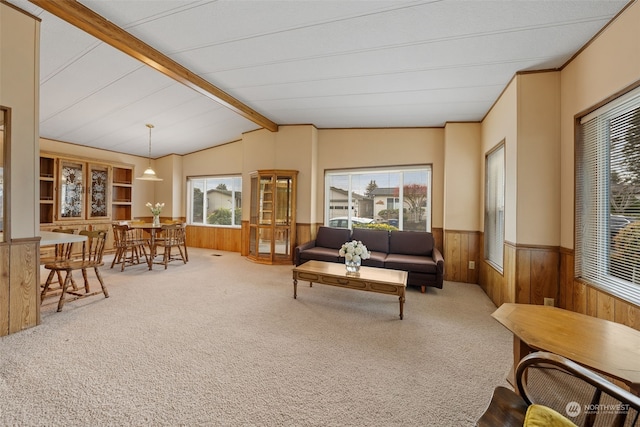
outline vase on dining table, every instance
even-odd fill
[[[160,218],[159,214],[154,214],[153,216],[153,220],[152,225],[155,226],[159,226],[160,224]]]

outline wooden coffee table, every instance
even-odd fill
[[[404,271],[362,266],[358,274],[347,273],[344,264],[316,261],[311,260],[293,269],[294,300],[297,296],[297,280],[309,281],[311,287],[314,282],[339,287],[398,296],[400,308],[400,319],[403,319],[403,306],[405,299],[406,282],[408,273]]]

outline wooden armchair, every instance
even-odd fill
[[[611,426],[637,426],[640,409],[640,398],[588,369],[566,358],[547,352],[536,352],[528,355],[521,360],[516,370],[515,378],[519,394],[505,387],[497,386],[487,409],[477,422],[478,427],[505,426],[562,426],[579,425],[589,427],[596,425]]]
[[[79,234],[87,236],[87,241],[83,242],[82,257],[79,259],[73,259],[57,261],[45,264],[45,268],[50,270],[48,277],[41,294],[41,302],[45,297],[49,287],[55,275],[64,272],[66,273],[62,287],[57,311],[61,311],[65,302],[71,301],[102,293],[107,299],[109,295],[99,271],[99,267],[104,265],[102,259],[106,239],[107,231],[103,230],[93,231],[88,231],[82,230]],[[80,293],[81,289],[69,288],[72,281],[72,272],[76,270],[81,270],[84,281],[84,293]],[[101,286],[101,291],[91,292],[87,274],[87,270],[93,268],[96,276]],[[67,298],[67,294],[72,296]]]

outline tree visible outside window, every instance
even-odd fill
[[[431,167],[427,165],[414,167],[386,169],[349,170],[325,173],[325,225],[345,228],[362,227],[395,230],[431,231]]]
[[[241,177],[235,177],[208,177],[188,178],[189,198],[189,209],[188,216],[190,224],[212,225],[223,226],[241,226],[242,188],[242,181]]]
[[[636,304],[640,304],[640,237],[640,89],[636,89],[587,115],[581,119],[576,146],[576,255],[575,260],[576,276],[614,295]]]

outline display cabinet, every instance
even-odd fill
[[[250,174],[250,186],[251,190],[250,201],[249,240],[248,244],[249,252],[248,258],[254,261],[269,264],[292,264],[292,257],[295,241],[296,182],[298,171],[290,170],[260,170]]]
[[[109,190],[111,169],[109,165],[89,163],[70,159],[60,158],[58,166],[59,181],[58,214],[57,220],[62,221],[84,219],[100,219],[109,220],[111,216]]]
[[[117,167],[113,166],[112,191],[112,220],[130,220],[132,217],[132,200],[133,178],[133,170],[129,167]]]
[[[57,225],[88,222],[88,223],[109,222],[113,220],[128,220],[132,219],[133,166],[106,162],[100,163],[78,158],[66,157],[60,157],[54,154],[42,153],[40,157],[40,226]]]
[[[40,224],[52,224],[54,220],[55,192],[55,182],[56,172],[55,167],[56,163],[54,157],[44,156],[40,156],[40,163],[39,181],[40,193],[39,203],[40,211]]]

